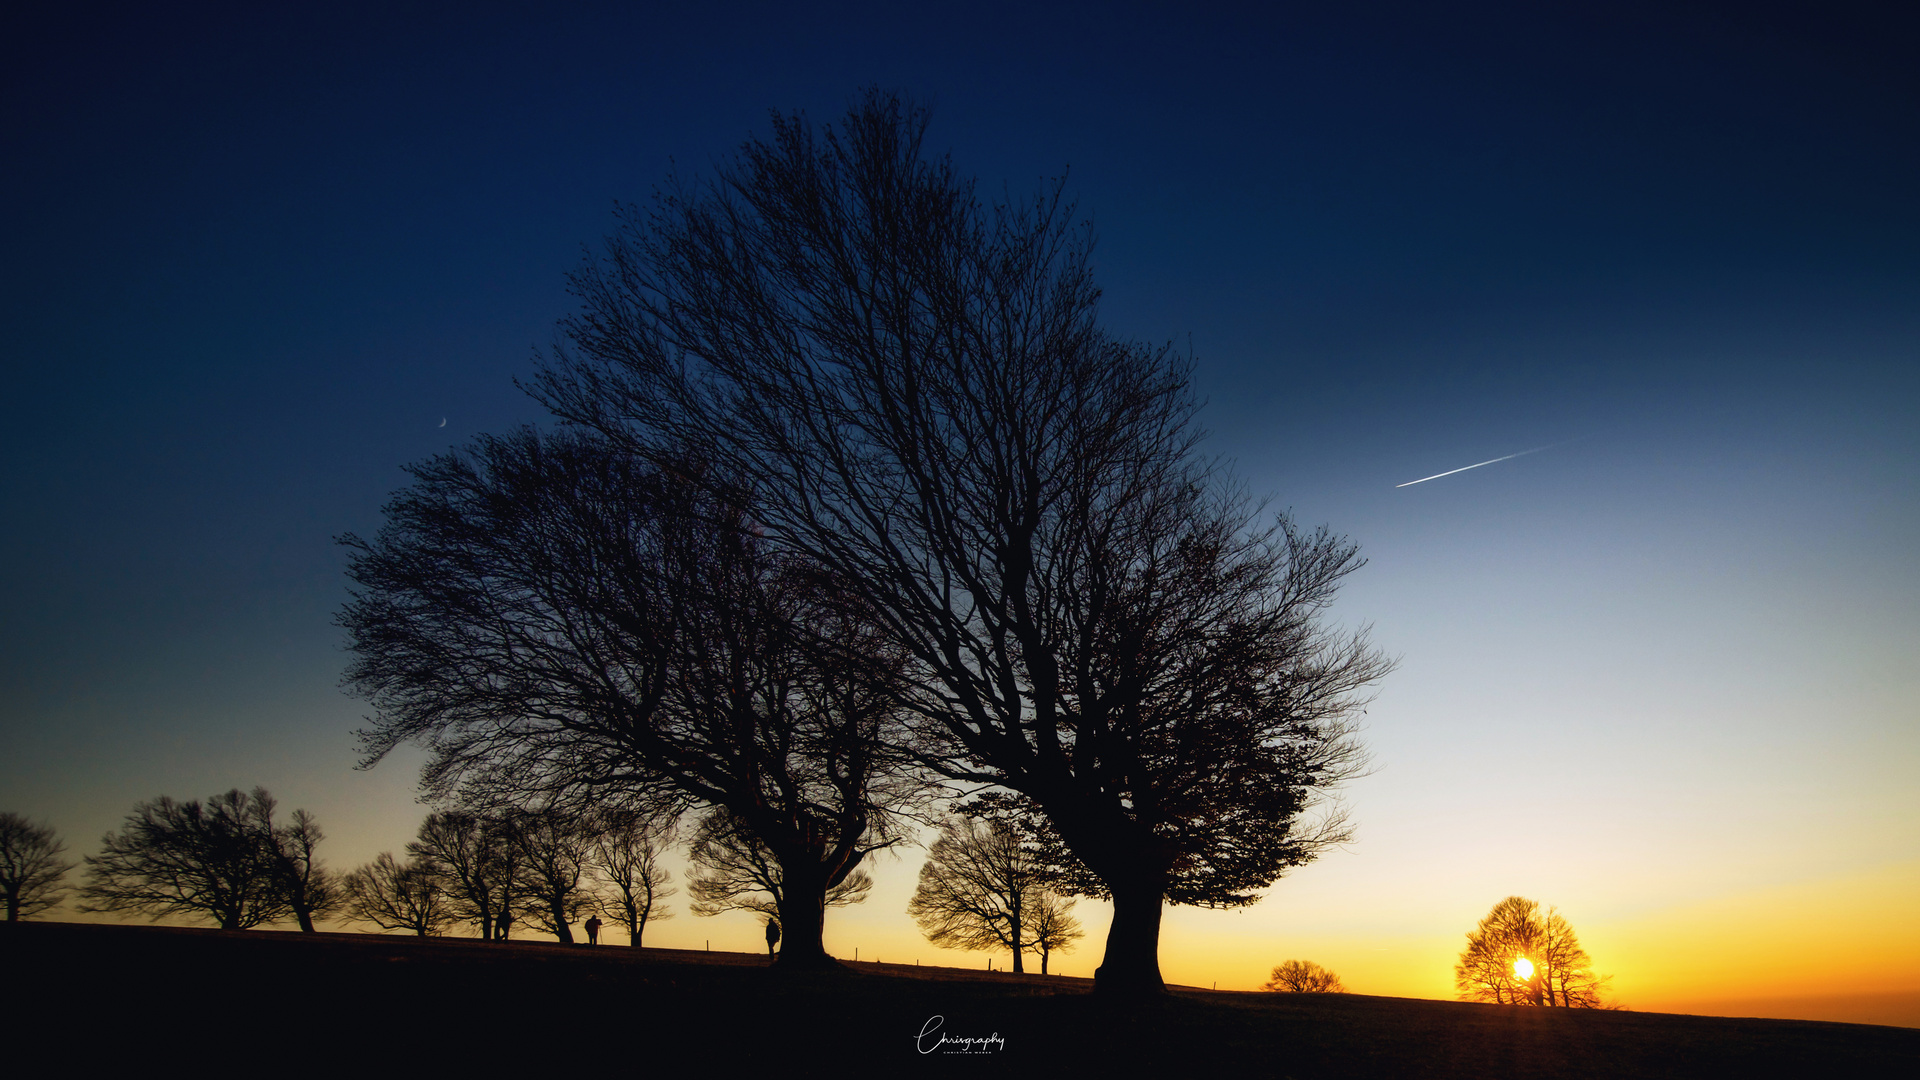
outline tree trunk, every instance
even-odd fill
[[[1164,889],[1158,881],[1144,884],[1111,885],[1114,914],[1102,963],[1095,973],[1095,991],[1102,994],[1142,995],[1164,993],[1165,987],[1157,961],[1158,936],[1162,917]]]
[[[785,969],[810,969],[832,967],[836,962],[824,951],[823,932],[826,887],[816,867],[810,866],[800,874],[791,874],[784,865],[779,910],[781,930],[780,949],[774,966]]]
[[[310,911],[304,908],[296,909],[296,917],[301,931],[309,933],[316,932]]]
[[[556,936],[562,944],[574,944],[575,940],[568,921],[562,902],[556,900],[548,905]]]
[[[1013,964],[1011,969],[1015,973],[1024,973],[1023,958],[1023,929],[1020,899],[1016,896],[1010,910],[1010,936],[1012,943]]]

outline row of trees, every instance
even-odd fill
[[[245,929],[292,916],[308,932],[317,920],[337,913],[386,929],[430,935],[467,922],[486,940],[502,940],[522,921],[572,943],[571,924],[591,911],[624,926],[637,947],[649,922],[671,917],[661,902],[674,891],[660,859],[676,836],[676,822],[630,809],[570,814],[553,807],[489,813],[453,810],[428,815],[402,862],[390,853],[339,877],[315,858],[323,834],[311,814],[297,810],[286,825],[274,822],[277,803],[264,788],[184,803],[164,797],[139,805],[87,863],[82,910],[208,917],[225,929]],[[1033,822],[1009,812],[1009,802],[987,797],[942,823],[907,911],[934,945],[971,950],[1008,949],[1019,973],[1027,950],[1038,951],[1045,974],[1050,955],[1084,936],[1067,900],[1056,893]],[[1556,910],[1515,895],[1499,902],[1469,935],[1454,975],[1461,1000],[1571,1008],[1600,1008],[1603,985],[1568,921]],[[743,909],[777,921],[786,891],[780,862],[736,820],[717,810],[701,818],[690,845],[692,910],[703,917]],[[72,864],[52,828],[0,812],[0,889],[9,923],[49,910],[62,902]],[[1265,991],[1345,992],[1338,975],[1310,961],[1289,960],[1274,968]],[[831,907],[863,901],[872,883],[862,871],[844,878],[825,898]]]
[[[876,91],[833,128],[785,115],[710,179],[675,184],[646,209],[624,208],[604,251],[571,278],[580,303],[529,389],[565,427],[488,437],[415,467],[376,538],[346,537],[354,596],[340,616],[354,654],[347,681],[374,706],[366,763],[414,741],[434,754],[422,780],[431,794],[478,803],[694,807],[778,871],[784,966],[825,963],[823,913],[872,852],[898,844],[953,789],[995,792],[1033,831],[1024,849],[1056,894],[1110,898],[1116,912],[1096,981],[1103,990],[1160,990],[1157,944],[1162,905],[1245,906],[1284,873],[1352,835],[1341,815],[1311,809],[1363,764],[1354,733],[1365,689],[1390,666],[1360,635],[1331,630],[1322,617],[1340,582],[1362,564],[1351,542],[1265,511],[1198,454],[1189,359],[1173,350],[1118,339],[1099,328],[1088,233],[1056,184],[1027,202],[985,203],[948,160],[925,152],[925,111]],[[1017,954],[1032,939],[1025,897],[991,919]]]
[[[246,929],[291,917],[309,932],[317,921],[337,914],[384,929],[432,936],[465,922],[485,940],[506,940],[515,924],[528,924],[571,944],[573,923],[597,914],[627,928],[630,944],[640,946],[648,922],[671,917],[662,902],[674,892],[661,858],[676,838],[677,822],[632,809],[570,813],[558,807],[430,813],[401,859],[388,852],[343,876],[330,871],[315,858],[323,834],[311,814],[297,810],[288,824],[275,823],[276,799],[258,787],[185,803],[164,797],[139,805],[87,863],[82,910],[207,918],[225,929]],[[1066,902],[1045,890],[1040,869],[1009,820],[950,820],[934,844],[911,909],[936,945],[969,949],[1009,947],[1019,972],[1025,950],[1039,950],[1044,974],[1050,953],[1082,936]],[[778,920],[786,887],[780,864],[750,831],[722,810],[703,815],[689,843],[691,910],[704,917],[741,909]],[[65,848],[48,827],[0,814],[0,887],[5,889],[10,921],[52,908],[65,894],[60,880],[75,865],[58,858]],[[873,882],[863,871],[848,876],[827,893],[829,907],[864,901]]]
[[[672,917],[661,902],[674,891],[660,859],[674,837],[674,825],[636,811],[604,809],[583,815],[546,807],[487,813],[457,810],[431,813],[402,860],[387,852],[344,877],[345,912],[356,920],[386,929],[431,936],[460,923],[470,924],[484,940],[506,940],[515,924],[526,923],[567,943],[575,941],[571,925],[589,916],[603,916],[627,929],[631,945],[640,946],[648,923]]]
[[[234,789],[206,800],[178,802],[165,796],[137,805],[119,831],[105,835],[99,854],[86,856],[87,878],[80,890],[82,911],[209,917],[223,929],[245,929],[292,917],[305,932],[339,907],[342,897],[336,879],[317,861],[316,850],[324,835],[311,814],[297,809],[285,825],[276,821],[277,803],[265,789],[256,787],[249,793]]]

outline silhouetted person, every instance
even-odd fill
[[[587,936],[587,944],[592,945],[597,945],[598,932],[603,924],[599,917],[595,915],[586,920],[583,926]]]
[[[770,958],[774,956],[775,947],[781,936],[781,929],[776,919],[768,918],[765,935]]]

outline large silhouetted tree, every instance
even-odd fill
[[[1062,839],[1079,892],[1112,898],[1115,914],[1097,981],[1103,989],[1160,990],[1157,941],[1163,903],[1233,906],[1251,903],[1279,876],[1349,835],[1338,818],[1313,818],[1310,805],[1361,763],[1353,733],[1363,690],[1389,667],[1361,638],[1330,631],[1322,617],[1340,582],[1362,563],[1352,543],[1263,511],[1199,455],[1188,360],[1174,351],[1115,339],[1097,325],[1090,238],[1055,184],[1031,200],[988,204],[948,161],[925,153],[926,113],[892,96],[870,92],[836,128],[785,115],[709,180],[674,184],[649,207],[624,209],[604,253],[573,277],[583,310],[568,320],[533,389],[549,409],[649,461],[695,452],[761,528],[770,547],[804,559],[840,585],[906,661],[921,759],[950,779],[1021,792]]]
[[[1593,974],[1591,961],[1568,922],[1556,910],[1515,895],[1500,901],[1467,937],[1467,945],[1456,967],[1456,987],[1462,1000],[1556,1007],[1599,1008],[1605,979]]]
[[[526,430],[412,467],[415,483],[387,506],[387,524],[373,542],[350,537],[354,598],[341,617],[356,655],[348,680],[376,704],[376,727],[363,734],[370,763],[408,739],[426,743],[435,752],[423,779],[430,793],[492,803],[657,803],[719,807],[779,865],[783,966],[830,964],[820,938],[827,896],[853,876],[866,855],[899,839],[894,815],[919,789],[890,730],[897,725],[899,651],[873,629],[868,613],[818,565],[768,546],[738,500],[699,482],[698,459],[651,465],[588,433],[542,435]]]
[[[61,858],[66,849],[50,826],[36,824],[15,812],[0,813],[0,898],[4,899],[5,921],[12,922],[31,917],[58,906],[67,891],[62,879],[76,864]]]
[[[205,801],[176,802],[165,796],[138,804],[118,832],[106,834],[99,854],[86,857],[87,879],[81,890],[83,912],[138,912],[156,919],[171,915],[210,919],[226,930],[254,928],[290,913],[274,842],[273,799],[258,787],[250,794],[234,789]]]

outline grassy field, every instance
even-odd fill
[[[371,935],[238,932],[91,924],[0,924],[0,969],[6,973],[8,1027],[64,1050],[70,1063],[135,1071],[165,1062],[197,1068],[259,1067],[295,1075],[341,1071],[548,1075],[611,1070],[619,1076],[848,1076],[909,1073],[976,1074],[1036,1067],[1198,1077],[1223,1072],[1264,1077],[1902,1076],[1920,1062],[1920,1030],[1818,1022],[1700,1017],[1630,1012],[1571,1012],[1353,995],[1278,995],[1177,989],[1159,1001],[1119,1004],[1094,997],[1088,980],[866,963],[804,976],[770,971],[764,956]]]

